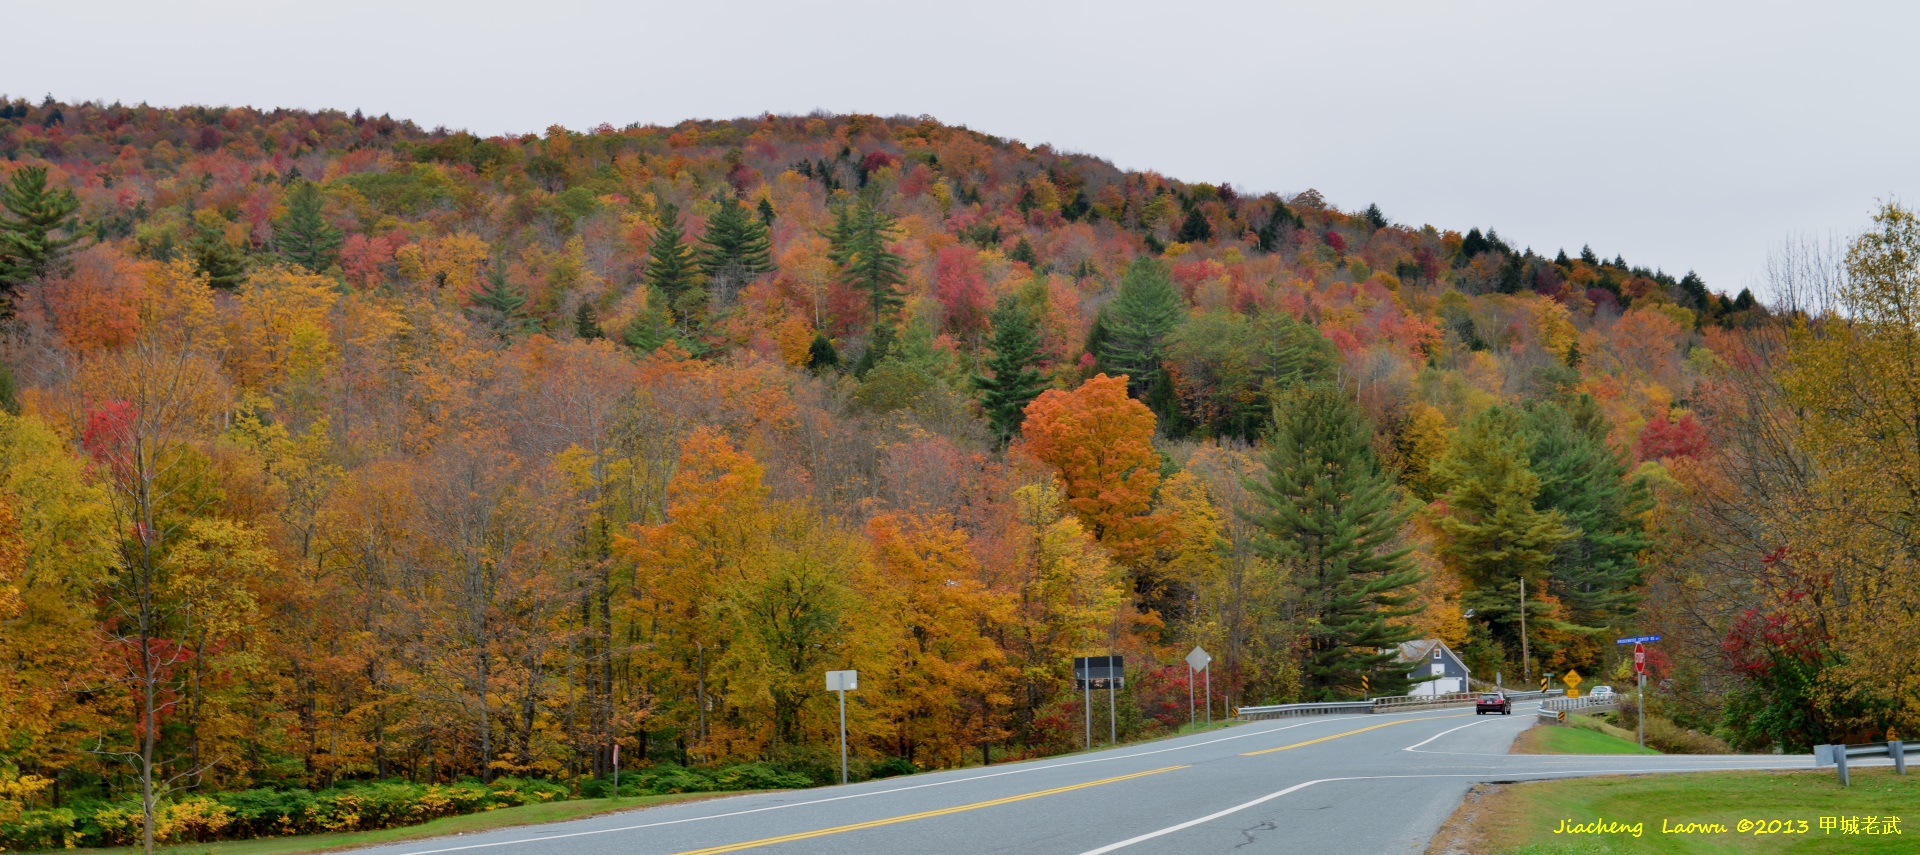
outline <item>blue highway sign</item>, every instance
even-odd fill
[[[1656,642],[1660,640],[1662,636],[1654,635],[1642,636],[1616,639],[1616,644],[1622,645],[1639,643]]]

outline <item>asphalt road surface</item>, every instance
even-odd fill
[[[403,843],[363,851],[388,855],[600,855],[714,855],[736,851],[788,855],[1019,853],[1023,855],[1102,855],[1106,853],[1419,853],[1473,783],[1573,776],[1729,769],[1812,768],[1811,757],[1506,755],[1516,734],[1534,724],[1536,704],[1517,705],[1512,716],[1475,716],[1470,707],[1398,714],[1336,716],[1254,723],[1158,742],[1060,758],[911,776],[836,787],[733,797],[619,813],[582,820]]]

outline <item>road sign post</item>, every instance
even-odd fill
[[[1097,657],[1076,657],[1073,661],[1074,676],[1078,687],[1083,689],[1086,735],[1086,748],[1091,749],[1091,690],[1102,684],[1109,692],[1110,740],[1117,736],[1117,719],[1114,713],[1115,690],[1124,683],[1123,656],[1101,656]]]
[[[1193,680],[1197,672],[1208,669],[1208,694],[1209,706],[1207,719],[1209,726],[1211,722],[1210,669],[1211,656],[1201,646],[1197,646],[1184,658],[1190,669],[1189,678],[1190,728],[1197,725],[1197,717],[1195,711]]]
[[[1636,708],[1638,723],[1638,737],[1640,747],[1644,749],[1645,745],[1644,734],[1644,717],[1645,655],[1643,643],[1635,641],[1633,653],[1637,684]]]
[[[1630,644],[1634,645],[1634,668],[1636,673],[1637,693],[1636,706],[1639,723],[1639,744],[1644,749],[1644,715],[1645,657],[1644,644],[1661,641],[1661,635],[1645,635],[1634,637],[1616,639],[1616,644],[1621,645]]]
[[[615,742],[612,749],[613,781],[613,789],[610,797],[617,799],[619,796],[618,786],[619,772],[619,743]]]
[[[1206,718],[1206,723],[1210,728],[1211,722],[1211,697],[1210,674],[1210,661],[1204,672],[1206,697],[1208,701],[1208,706]]]
[[[1116,697],[1115,686],[1119,679],[1108,679],[1107,684],[1109,695],[1110,746],[1117,744]]]
[[[841,784],[848,784],[848,755],[845,692],[857,689],[857,671],[853,670],[826,671],[826,686],[828,690],[837,692],[839,696],[839,715],[841,752]]]

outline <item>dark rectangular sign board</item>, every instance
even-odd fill
[[[1097,688],[1107,688],[1110,679],[1116,687],[1124,686],[1124,673],[1123,656],[1097,656],[1095,657],[1075,657],[1073,664],[1076,689]]]

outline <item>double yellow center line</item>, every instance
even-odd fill
[[[1428,721],[1438,718],[1457,717],[1461,716],[1432,716],[1426,717],[1407,718],[1370,726],[1278,747],[1243,753],[1241,756],[1257,756],[1311,745],[1390,726],[1417,721]]]
[[[1186,765],[1178,765],[997,799],[952,807],[804,832],[682,852],[676,855],[715,855],[836,834],[873,828],[986,808],[1113,783],[1186,768]]]

